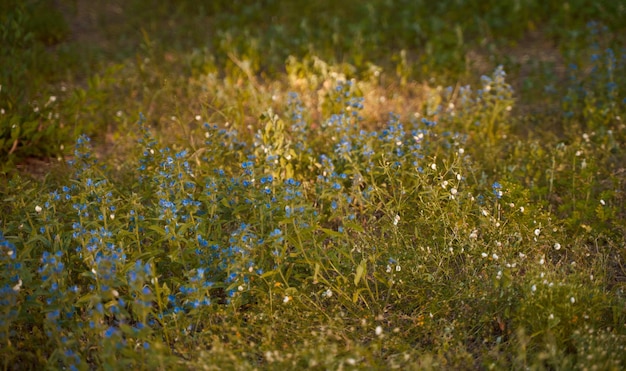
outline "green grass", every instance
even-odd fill
[[[16,2],[1,6],[0,95],[0,199],[0,348],[2,369],[295,369],[621,369],[626,366],[625,219],[626,162],[624,6],[615,1],[549,3],[533,1],[360,2],[156,2],[133,0],[89,6],[82,1]]]

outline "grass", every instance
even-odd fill
[[[545,4],[531,0],[508,4],[454,1],[390,3],[282,2],[154,3],[136,0],[87,6],[83,1],[13,2],[2,9],[2,67],[0,97],[1,198],[0,227],[0,346],[3,369],[292,369],[622,369],[626,363],[625,228],[625,99],[624,6],[612,1]]]

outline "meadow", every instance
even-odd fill
[[[618,370],[626,368],[626,4],[618,1],[463,0],[425,1],[155,1],[9,0],[0,4],[0,276],[0,367],[4,370],[39,369],[236,370],[263,369],[447,369]]]

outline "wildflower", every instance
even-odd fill
[[[436,170],[437,167],[435,163],[432,163],[430,166],[432,170]]]
[[[38,205],[35,206],[35,210],[38,214],[39,213],[42,211],[42,207]]]
[[[22,281],[20,278],[18,282],[15,286],[12,287],[13,291],[18,292],[20,291],[22,285]]]
[[[560,243],[556,242],[558,243],[555,243],[553,247],[554,247],[554,249],[558,251],[559,249],[560,251],[561,247]]]
[[[375,330],[375,334],[378,336],[382,335],[383,330],[381,326],[377,326]]]
[[[602,199],[601,198],[600,203],[603,207],[604,206],[606,205],[606,202]]]
[[[495,181],[492,185],[492,190],[497,199],[499,199],[502,197],[503,193],[501,189],[502,189],[502,185],[500,183],[496,182]]]
[[[535,286],[537,285],[532,285],[531,290],[532,292],[536,292],[537,287]]]
[[[394,226],[398,226],[397,225],[400,220],[400,216],[396,214],[393,221]]]
[[[570,301],[573,305],[574,304],[576,300],[575,299],[573,296],[571,298],[570,296]]]
[[[540,235],[541,231],[539,228],[535,229],[534,232],[535,236],[539,237],[538,236]]]

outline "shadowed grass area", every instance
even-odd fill
[[[134,0],[95,4],[78,1],[8,2],[1,9],[0,138],[3,176],[0,180],[0,342],[3,369],[78,369],[134,367],[145,369],[443,369],[623,369],[625,362],[625,172],[624,6],[617,2],[376,1],[364,2],[237,1],[181,2]]]

